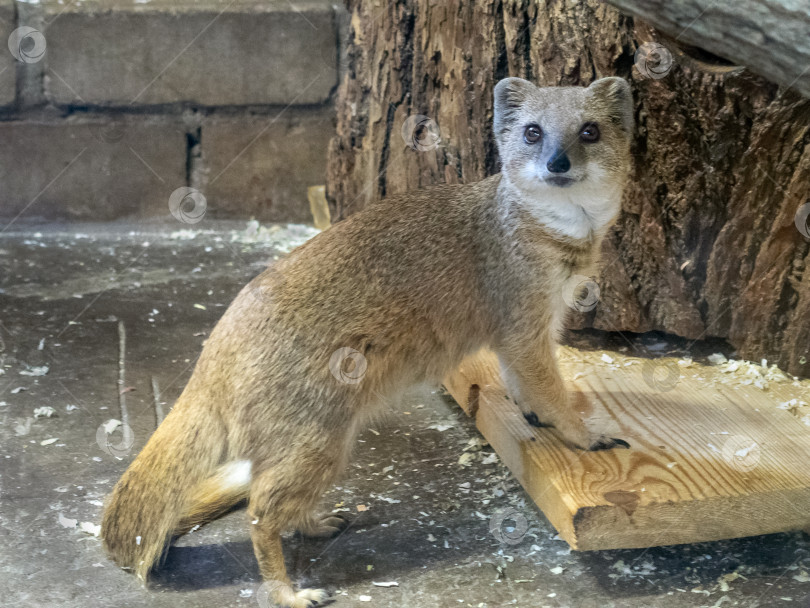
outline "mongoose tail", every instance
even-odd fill
[[[189,402],[181,397],[178,402],[115,486],[103,515],[101,535],[105,549],[120,567],[134,570],[140,580],[145,581],[181,523],[187,523],[188,517],[200,512],[192,503],[204,481],[213,475],[225,452],[225,430],[208,408],[196,406],[192,414],[187,411]]]

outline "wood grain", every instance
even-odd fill
[[[799,91],[810,97],[810,37],[810,4],[785,0],[737,0],[733,2],[717,2],[713,0],[682,0],[676,3],[669,0],[607,0],[624,12],[641,18],[680,41],[705,49],[749,68],[763,77]]]
[[[773,386],[766,392],[752,386],[721,385],[707,378],[713,370],[695,365],[681,371],[677,384],[644,381],[644,365],[678,365],[672,360],[638,361],[618,369],[568,348],[561,349],[561,365],[567,377],[574,377],[588,425],[629,441],[631,448],[597,452],[577,452],[567,449],[551,430],[530,427],[501,384],[497,359],[485,350],[466,360],[444,384],[464,410],[469,410],[470,387],[478,385],[476,425],[571,548],[582,550],[643,547],[707,541],[810,528],[810,469],[805,465],[810,451],[810,429],[792,414],[775,406],[802,391],[790,384]]]

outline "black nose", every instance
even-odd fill
[[[553,173],[564,173],[570,170],[571,164],[567,155],[563,150],[558,150],[549,160],[547,164],[547,169]]]

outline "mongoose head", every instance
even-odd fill
[[[633,125],[633,106],[630,85],[621,78],[609,77],[597,80],[588,87],[538,87],[521,78],[505,78],[496,85],[494,93],[494,131],[502,163],[502,172],[527,198],[578,198],[582,195],[612,191],[621,193],[630,165],[630,144]]]

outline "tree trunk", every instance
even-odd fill
[[[505,76],[521,76],[541,85],[588,85],[594,78],[617,74],[633,82],[636,109],[635,168],[624,198],[622,214],[604,244],[600,305],[590,313],[572,315],[571,326],[640,332],[658,330],[690,338],[726,337],[744,357],[758,360],[764,356],[795,374],[810,375],[810,272],[805,272],[810,246],[810,229],[801,221],[810,211],[810,100],[746,72],[721,75],[699,72],[686,65],[644,62],[647,40],[637,38],[633,20],[598,0],[543,2],[536,0],[404,0],[378,3],[348,0],[351,19],[346,69],[338,93],[338,133],[330,144],[327,191],[334,220],[339,221],[380,197],[441,182],[470,183],[498,171],[498,158],[492,134],[492,88]],[[402,136],[413,124],[413,115],[423,115],[435,121],[441,136],[438,146],[431,145],[430,130]]]
[[[622,11],[639,17],[678,41],[696,46],[726,58],[776,82],[795,89],[806,96],[810,96],[810,3],[787,0],[736,0],[726,3],[709,0],[607,0]]]

